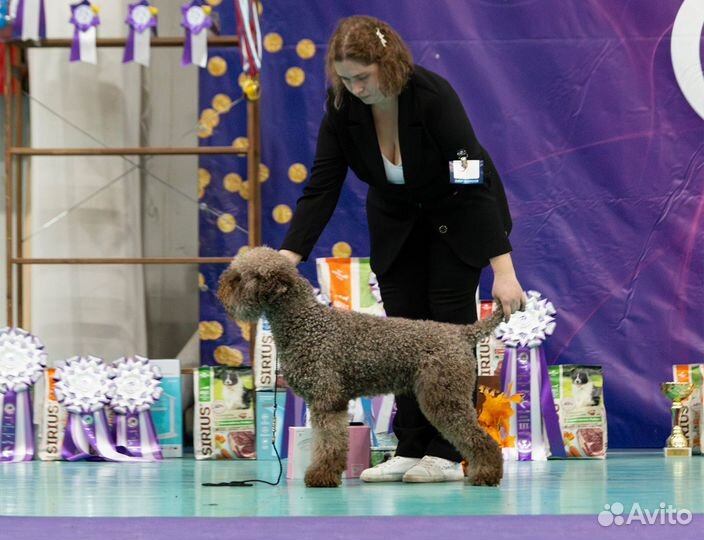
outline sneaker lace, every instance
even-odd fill
[[[400,456],[394,456],[382,463],[378,466],[389,466],[394,465],[405,459],[404,457]]]
[[[457,465],[456,463],[445,459],[434,456],[424,456],[422,460],[427,466],[437,467],[443,469],[453,468]]]

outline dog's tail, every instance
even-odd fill
[[[488,336],[497,328],[504,318],[503,306],[498,302],[496,309],[489,318],[482,320],[470,325],[465,325],[465,334],[475,345],[482,339]]]

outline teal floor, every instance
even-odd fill
[[[0,465],[0,516],[169,517],[300,516],[411,516],[598,514],[608,504],[619,502],[627,508],[637,502],[641,507],[656,509],[662,503],[697,513],[704,512],[704,457],[665,459],[660,452],[612,452],[608,459],[599,461],[582,460],[506,463],[503,482],[499,488],[473,487],[460,482],[437,484],[365,484],[357,480],[345,481],[341,488],[307,489],[301,481],[287,481],[284,476],[277,487],[260,484],[250,487],[202,487],[202,483],[257,478],[275,481],[279,466],[274,462],[233,462],[178,459],[152,464],[37,462]]]

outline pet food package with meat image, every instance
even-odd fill
[[[209,367],[200,367],[194,380],[195,409],[194,414],[194,451],[196,459],[255,459],[256,453],[253,377],[251,368]]]
[[[702,395],[703,385],[702,370],[703,366],[699,364],[680,364],[673,366],[673,381],[693,384],[695,387],[694,392],[686,400],[682,401],[683,407],[680,418],[680,424],[685,436],[687,436],[693,454],[702,454],[701,435]]]
[[[482,385],[490,389],[501,392],[501,371],[506,348],[505,344],[493,334],[483,338],[477,343],[476,350],[476,354],[478,374],[478,385]],[[494,302],[490,300],[482,300],[478,305],[478,319],[482,320],[490,317],[496,308]],[[478,401],[477,406],[480,411],[484,401],[484,395],[480,392],[478,396]]]
[[[601,366],[560,365],[548,367],[555,405],[558,415],[567,458],[605,458],[607,449],[607,424],[603,393],[603,372]]]

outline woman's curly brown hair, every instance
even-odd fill
[[[379,67],[380,90],[386,95],[398,95],[406,84],[413,70],[413,59],[407,45],[393,28],[385,22],[370,16],[352,16],[341,20],[337,28],[330,39],[326,57],[326,74],[332,85],[334,96],[334,105],[337,110],[341,107],[346,90],[344,85],[334,68],[334,63],[349,60],[357,62],[366,66],[377,63]]]

